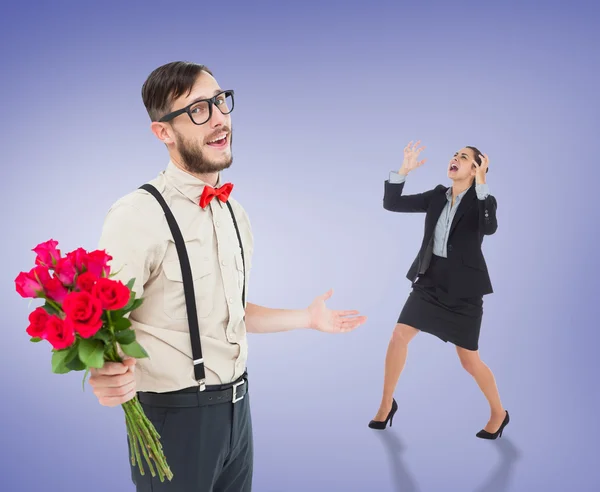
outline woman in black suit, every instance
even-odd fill
[[[448,177],[453,181],[450,187],[440,185],[424,193],[409,195],[403,194],[406,176],[426,161],[417,159],[424,148],[410,142],[404,150],[404,161],[398,173],[392,172],[386,181],[383,203],[385,209],[394,212],[425,212],[425,231],[420,250],[406,276],[412,283],[412,290],[395,326],[386,355],[383,396],[379,410],[368,426],[375,429],[384,429],[389,421],[391,426],[393,417],[398,407],[393,394],[406,360],[408,344],[420,331],[429,333],[444,341],[453,343],[463,366],[473,377],[489,402],[492,415],[486,426],[476,434],[479,438],[494,439],[500,436],[509,419],[508,412],[503,408],[493,374],[486,364],[479,358],[478,343],[483,311],[483,296],[493,292],[485,260],[481,248],[484,236],[495,234],[497,227],[496,213],[497,201],[489,192],[486,183],[489,159],[475,147],[464,147],[453,156],[448,165]]]

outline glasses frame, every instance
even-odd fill
[[[210,98],[196,100],[185,107],[167,114],[160,118],[157,122],[168,122],[172,120],[176,117],[182,114],[187,113],[192,123],[199,126],[207,123],[211,119],[212,115],[213,105],[216,106],[223,115],[230,114],[233,110],[235,105],[234,96],[234,90],[224,90]],[[191,113],[191,107],[201,102],[208,102],[209,110],[208,118],[203,123],[196,123]],[[229,111],[225,113],[216,104],[216,99],[224,94],[227,96],[231,96],[231,107]]]

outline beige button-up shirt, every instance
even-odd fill
[[[125,283],[135,277],[134,291],[144,299],[143,304],[129,315],[138,340],[150,357],[138,360],[135,373],[138,391],[167,392],[198,385],[195,379],[181,270],[175,244],[163,211],[157,200],[145,190],[136,190],[118,200],[110,209],[105,219],[99,246],[112,256],[111,271],[120,273],[114,278]],[[241,253],[233,221],[227,205],[215,197],[204,210],[198,205],[205,183],[169,162],[167,168],[151,181],[165,199],[176,219],[185,241],[193,276],[200,333],[207,385],[232,382],[245,372],[248,353],[242,299],[244,275]],[[234,198],[235,188],[229,198],[234,212],[242,240],[246,270],[246,299],[253,252],[253,237],[247,213]]]

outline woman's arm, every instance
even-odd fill
[[[491,235],[495,233],[498,227],[496,214],[497,206],[497,202],[494,196],[490,194],[488,186],[486,182],[486,177],[489,161],[487,155],[481,156],[482,164],[478,166],[477,172],[475,177],[476,183],[476,191],[478,200],[480,229],[484,235]]]
[[[428,209],[431,198],[435,190],[430,190],[424,193],[409,195],[403,195],[403,190],[406,178],[406,175],[394,172],[390,172],[389,180],[385,180],[384,189],[383,206],[386,210],[394,212],[414,213],[419,212],[425,213]]]
[[[484,235],[491,235],[495,233],[498,227],[496,214],[497,202],[494,196],[489,193],[487,186],[484,182],[483,184],[476,184],[476,188],[479,210],[479,218],[480,228],[483,232]]]

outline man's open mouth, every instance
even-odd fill
[[[208,141],[207,144],[208,145],[212,147],[222,147],[226,145],[228,140],[228,134],[224,133]]]

